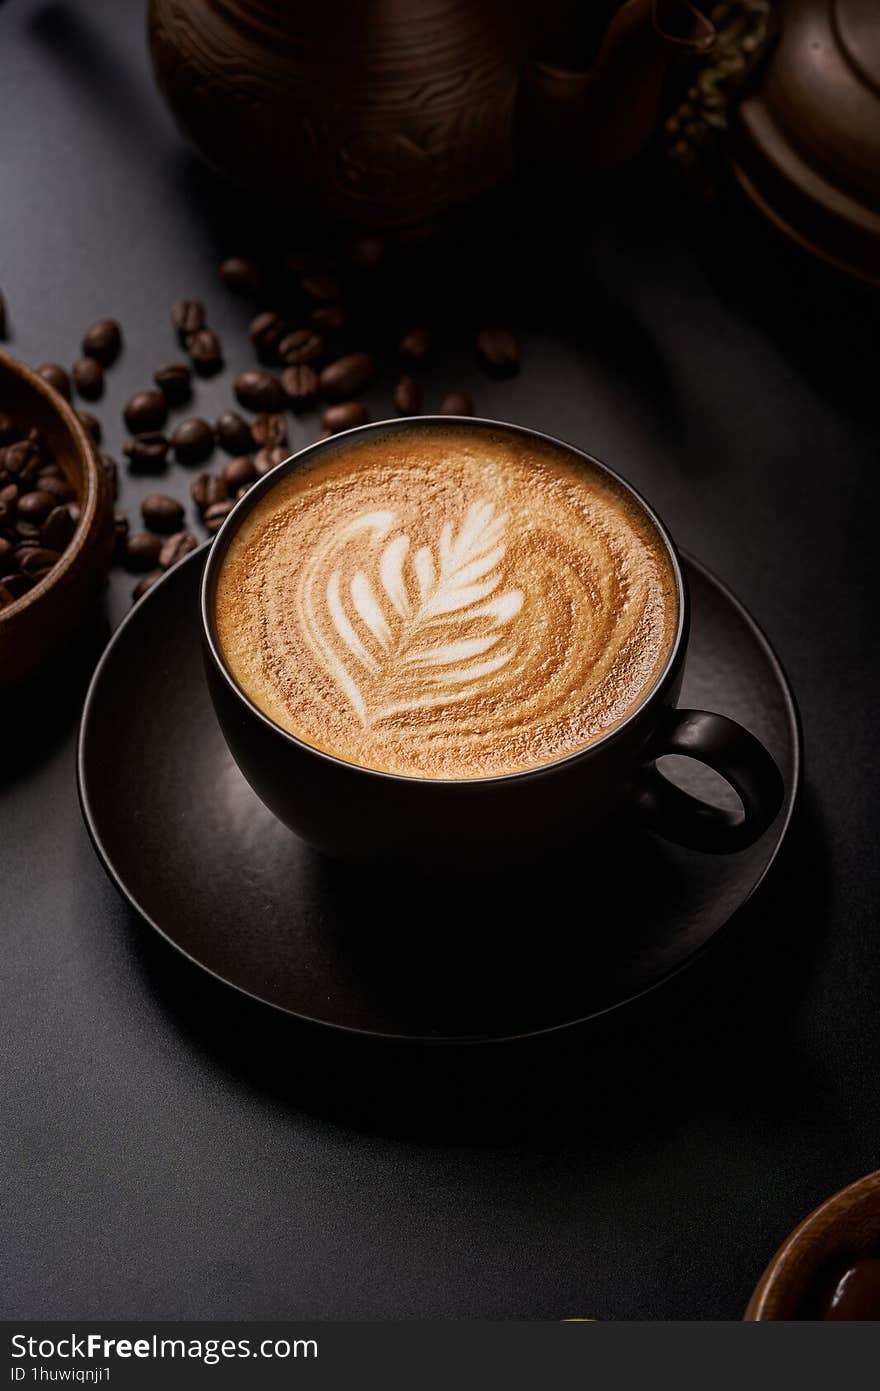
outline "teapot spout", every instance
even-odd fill
[[[715,26],[688,0],[626,0],[609,25],[593,65],[586,71],[573,70],[542,62],[531,62],[524,71],[519,96],[519,127],[530,157],[541,160],[549,155],[594,170],[613,168],[634,157],[646,144],[656,125],[664,77],[672,56],[683,49],[705,52],[715,43]]]

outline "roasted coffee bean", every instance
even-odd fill
[[[322,301],[334,301],[340,298],[341,290],[338,282],[333,275],[326,271],[316,270],[306,271],[300,278],[300,287],[303,293],[311,299]]]
[[[274,360],[280,343],[288,332],[286,324],[279,314],[272,311],[264,311],[253,319],[249,327],[249,336],[260,358],[267,361]]]
[[[38,475],[43,462],[43,454],[40,448],[32,439],[28,438],[7,446],[3,456],[3,465],[5,472],[17,481],[20,487],[32,483]]]
[[[283,410],[286,400],[286,395],[280,380],[273,374],[264,370],[251,369],[240,373],[235,380],[234,387],[236,398],[248,410],[275,412]]]
[[[216,534],[235,505],[233,501],[216,502],[207,508],[203,518],[204,525],[209,534]]]
[[[0,530],[4,531],[12,527],[16,516],[18,491],[16,487],[12,484],[12,490],[15,494],[15,498],[7,498],[0,495]],[[4,488],[3,490],[4,494],[8,490]]]
[[[364,233],[351,241],[347,248],[347,258],[352,265],[361,270],[373,270],[383,261],[386,249],[386,243],[384,237],[377,233]]]
[[[43,522],[56,504],[56,500],[51,493],[43,490],[34,490],[23,494],[19,499],[18,506],[18,516],[23,519],[39,525]]]
[[[251,426],[254,441],[259,446],[287,444],[287,420],[283,413],[260,412],[254,419]]]
[[[241,485],[237,490],[235,494],[235,500],[238,501],[246,494],[253,485],[256,480],[252,480],[251,482]]]
[[[106,453],[99,454],[99,460],[103,469],[108,482],[112,499],[115,500],[118,495],[118,466],[114,458]]]
[[[20,433],[11,416],[4,412],[0,412],[0,447],[4,447],[19,438]]]
[[[74,363],[71,372],[73,383],[79,395],[89,400],[97,400],[104,392],[104,375],[103,368],[97,359],[89,357],[83,357]]]
[[[204,419],[193,417],[179,423],[171,435],[171,443],[178,461],[185,464],[202,463],[214,450],[214,433],[212,428]]]
[[[400,339],[398,350],[401,356],[412,361],[419,361],[425,358],[431,350],[433,340],[430,331],[425,328],[413,328]]]
[[[19,571],[15,573],[9,573],[0,577],[0,587],[12,595],[13,599],[18,599],[28,592],[33,586],[34,581],[31,577]]]
[[[166,399],[158,390],[141,391],[131,397],[124,409],[125,422],[131,432],[136,435],[160,430],[167,418],[168,410]]]
[[[75,529],[75,525],[66,506],[62,505],[55,507],[51,510],[43,523],[40,533],[41,544],[46,548],[60,552],[64,550],[73,536]]]
[[[156,566],[162,546],[162,539],[157,535],[144,531],[129,534],[125,549],[125,562],[128,568],[135,571],[146,571]]]
[[[281,378],[286,395],[293,410],[302,410],[313,402],[319,387],[318,374],[311,365],[303,364],[285,368]]]
[[[321,423],[323,427],[333,433],[349,429],[366,423],[369,417],[367,409],[361,401],[350,401],[328,407],[321,416]]]
[[[55,505],[65,504],[76,499],[76,491],[67,479],[41,473],[36,481],[41,490],[51,495]]]
[[[33,576],[38,572],[52,568],[60,558],[60,551],[43,547],[32,547],[21,553],[18,559],[19,569],[25,574]]]
[[[64,480],[66,476],[63,469],[59,464],[52,462],[44,461],[40,468],[39,479],[46,479],[51,478]]]
[[[322,335],[315,330],[303,328],[288,334],[278,344],[278,354],[282,362],[288,365],[313,364],[323,357],[325,350],[325,341]]]
[[[93,443],[97,444],[101,443],[102,431],[100,423],[96,417],[89,411],[83,409],[79,409],[75,411],[80,423],[92,439]]]
[[[181,300],[174,304],[172,311],[172,321],[182,343],[185,343],[189,336],[201,330],[205,324],[205,312],[204,305],[199,300]]]
[[[417,382],[411,375],[405,374],[399,380],[394,388],[393,398],[396,409],[403,415],[412,415],[417,414],[421,411],[422,401],[421,391]]]
[[[476,344],[478,354],[484,365],[493,375],[513,375],[518,371],[520,355],[518,341],[515,334],[509,329],[496,327],[482,330],[478,335]]]
[[[111,318],[103,318],[94,322],[89,328],[83,338],[81,346],[82,353],[97,360],[104,366],[110,366],[118,356],[121,346],[121,332],[119,324]]]
[[[114,554],[116,559],[121,561],[124,557],[129,531],[129,521],[127,513],[116,510],[114,514],[113,526],[114,530]]]
[[[142,598],[162,576],[163,571],[156,570],[151,573],[143,577],[134,587],[132,591],[132,599],[135,603]]]
[[[222,477],[229,489],[233,491],[254,482],[258,474],[252,458],[245,456],[239,456],[228,461],[222,469]],[[219,498],[213,500],[224,500]]]
[[[453,391],[446,394],[441,401],[439,409],[440,413],[446,415],[472,416],[474,412],[474,404],[472,399],[466,392]]]
[[[309,316],[314,323],[324,330],[331,332],[340,330],[345,324],[347,320],[347,315],[342,303],[336,303],[320,304],[311,309]]]
[[[36,370],[38,375],[44,379],[52,388],[67,400],[71,400],[71,383],[70,376],[64,367],[59,364],[49,362],[40,365]]]
[[[321,371],[319,379],[321,393],[333,400],[345,400],[363,390],[374,374],[375,364],[373,357],[365,352],[356,352],[344,356],[329,364]]]
[[[186,347],[197,370],[202,375],[211,375],[220,370],[223,364],[223,351],[221,341],[218,335],[209,329],[202,329],[186,338]]]
[[[225,411],[217,420],[214,428],[218,444],[226,452],[232,454],[239,454],[246,453],[253,448],[254,442],[250,425],[235,411]]]
[[[171,536],[165,541],[159,555],[159,565],[162,570],[167,570],[194,550],[199,544],[197,539],[192,533],[182,530]]]
[[[177,405],[186,401],[191,396],[191,370],[188,365],[181,363],[169,363],[158,368],[153,375],[153,380],[167,401],[171,404]]]
[[[322,442],[332,437],[333,431],[329,429],[325,429],[320,432],[316,438],[316,442]]]
[[[197,507],[203,512],[210,506],[218,502],[225,501],[228,497],[228,487],[225,477],[203,472],[194,479],[191,485],[191,495]]]
[[[172,532],[179,528],[183,518],[183,507],[177,499],[161,494],[151,494],[144,498],[141,504],[141,510],[144,522],[150,529],[159,532]]]
[[[263,282],[262,272],[255,262],[246,258],[234,256],[228,258],[221,263],[220,270],[220,275],[223,282],[233,292],[243,294],[255,294],[261,289]]]
[[[141,433],[128,440],[123,447],[123,451],[128,458],[133,472],[142,473],[155,473],[164,470],[170,441],[160,432],[154,431]]]
[[[35,543],[39,542],[40,530],[40,524],[21,517],[17,517],[13,529],[14,535],[21,541],[31,541]]]
[[[6,538],[0,535],[0,573],[4,572],[10,562],[11,563],[10,559],[12,554],[12,543]]]
[[[262,476],[276,467],[288,457],[289,451],[285,446],[276,445],[263,447],[255,454],[253,462],[258,475]]]

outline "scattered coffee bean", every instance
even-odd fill
[[[177,405],[186,401],[191,396],[191,370],[188,365],[180,363],[169,363],[158,368],[153,375],[153,380],[167,401],[171,404]]]
[[[315,330],[304,328],[288,334],[278,344],[278,356],[285,365],[315,364],[325,354],[325,341],[322,335]]]
[[[97,400],[104,392],[104,373],[102,365],[97,359],[90,357],[82,357],[72,366],[71,375],[75,387],[79,395],[89,400]]]
[[[162,546],[162,539],[157,535],[144,531],[129,534],[125,549],[125,563],[130,570],[139,571],[147,571],[156,566]]]
[[[56,500],[51,493],[41,490],[34,490],[24,494],[19,498],[18,507],[18,516],[22,519],[37,524],[42,523],[56,504]]]
[[[226,259],[220,265],[220,275],[223,282],[229,289],[236,293],[251,295],[256,293],[261,289],[263,282],[263,275],[258,265],[251,259],[234,256]]]
[[[252,483],[258,475],[253,459],[247,456],[239,456],[228,461],[222,469],[222,478],[230,490],[234,491]],[[223,500],[221,497],[213,500]]]
[[[515,334],[509,329],[496,327],[482,330],[478,335],[476,344],[478,354],[486,368],[494,375],[513,375],[518,371],[520,355],[518,341]]]
[[[329,429],[325,429],[320,432],[316,438],[316,442],[321,442],[331,438],[333,434],[333,431]]]
[[[64,367],[56,363],[44,363],[36,369],[38,375],[44,379],[52,388],[67,400],[71,400],[71,383],[70,376]]]
[[[185,464],[202,463],[214,450],[214,433],[210,425],[203,418],[193,417],[179,423],[171,435],[171,443],[178,461]]]
[[[347,248],[347,257],[350,263],[360,270],[373,270],[383,261],[386,249],[386,243],[384,237],[377,233],[364,233],[350,242]]]
[[[238,501],[246,494],[253,485],[254,480],[246,484],[241,485],[237,490],[235,494],[235,500]]]
[[[215,503],[208,507],[203,518],[204,525],[209,534],[216,534],[235,505],[232,500]]]
[[[329,364],[321,371],[319,379],[321,393],[333,400],[344,400],[362,391],[372,378],[375,370],[374,358],[366,352],[356,352],[344,356]]]
[[[114,557],[120,561],[124,559],[129,530],[129,521],[127,513],[117,510],[114,514]]]
[[[182,343],[186,343],[189,336],[201,330],[205,324],[205,311],[204,306],[199,300],[180,300],[173,306],[172,315],[172,321]]]
[[[259,446],[287,444],[287,420],[283,413],[260,412],[254,419],[252,423],[252,432],[255,443]]]
[[[183,507],[177,499],[164,494],[150,494],[141,502],[141,510],[144,522],[152,530],[160,532],[172,532],[179,528],[183,518]]]
[[[261,476],[269,472],[289,456],[289,450],[287,446],[276,445],[262,447],[255,455],[253,461],[257,474]]]
[[[256,316],[251,322],[249,328],[249,337],[261,360],[274,361],[279,345],[288,332],[286,323],[275,311],[264,311]]]
[[[118,495],[118,466],[114,458],[106,453],[100,453],[99,459],[107,479],[110,489],[112,499],[115,500]]]
[[[22,551],[18,558],[19,568],[23,574],[36,578],[43,578],[42,572],[47,572],[60,560],[60,552],[42,547],[36,546]]]
[[[347,315],[342,303],[331,303],[316,305],[310,312],[310,319],[321,328],[331,332],[340,330],[345,324],[347,320]]]
[[[254,442],[250,425],[235,411],[226,411],[216,421],[214,429],[217,441],[221,449],[230,454],[245,454],[253,448]]]
[[[62,505],[74,500],[76,496],[75,490],[68,480],[62,477],[61,478],[41,472],[36,481],[41,490],[51,495],[56,505]]]
[[[81,350],[85,356],[94,358],[104,366],[110,366],[118,356],[121,346],[121,332],[119,324],[111,318],[103,318],[93,322],[82,339]]]
[[[101,426],[98,420],[90,411],[79,409],[75,412],[82,426],[90,436],[94,444],[98,444],[101,442],[102,432]]]
[[[136,435],[160,430],[167,418],[168,410],[166,399],[158,390],[141,391],[131,397],[124,409],[125,422],[131,432]]]
[[[446,394],[441,401],[439,409],[440,413],[446,415],[472,416],[474,412],[474,404],[472,399],[466,392],[453,391]]]
[[[415,415],[421,411],[422,399],[421,393],[418,383],[411,375],[405,374],[399,380],[394,389],[393,398],[396,409],[403,415]]]
[[[182,530],[171,536],[165,541],[159,555],[159,565],[162,570],[167,570],[194,550],[199,544],[197,539],[192,533]]]
[[[323,427],[333,433],[349,429],[366,423],[369,417],[367,409],[361,401],[350,401],[328,407],[321,416],[321,423]]]
[[[218,335],[211,330],[204,328],[188,336],[186,340],[186,348],[197,370],[201,375],[211,375],[219,371],[223,364],[223,353],[221,341]]]
[[[300,287],[303,293],[312,299],[322,301],[334,301],[340,298],[341,290],[338,282],[333,275],[328,272],[320,270],[310,270],[300,276]]]
[[[275,412],[283,410],[286,400],[286,395],[280,380],[273,374],[264,370],[251,369],[240,373],[235,380],[234,387],[236,398],[248,410]]]
[[[162,576],[163,571],[157,570],[149,574],[144,576],[134,587],[132,591],[132,599],[135,603],[142,598]]]
[[[210,506],[218,502],[225,501],[228,497],[228,488],[225,476],[218,476],[204,471],[194,479],[191,485],[191,495],[197,507],[203,512]]]
[[[433,340],[430,331],[425,328],[413,328],[401,338],[398,348],[400,355],[408,360],[419,361],[425,358],[431,350]]]
[[[159,431],[141,433],[128,440],[123,447],[123,451],[129,460],[132,471],[139,473],[153,473],[160,472],[164,469],[170,441]]]
[[[281,379],[286,395],[293,410],[302,410],[312,403],[319,389],[319,380],[317,372],[311,365],[303,364],[284,368]]]

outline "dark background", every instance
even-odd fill
[[[866,296],[797,261],[738,206],[704,211],[649,162],[617,186],[574,185],[541,200],[518,193],[491,210],[472,239],[458,229],[438,264],[409,259],[378,317],[393,342],[400,309],[439,314],[443,347],[426,381],[429,407],[450,387],[472,390],[480,412],[556,432],[604,458],[649,495],[680,541],[733,586],[775,642],[801,704],[807,756],[806,784],[791,846],[702,991],[602,1039],[469,1059],[334,1042],[285,1026],[202,979],[131,918],[97,864],[79,815],[75,784],[75,730],[85,671],[46,683],[30,709],[5,716],[0,744],[0,931],[3,1062],[2,1312],[8,1317],[461,1317],[738,1318],[769,1255],[794,1223],[826,1194],[880,1163],[878,960],[875,907],[877,400],[876,309]],[[231,373],[252,362],[244,331],[252,310],[218,284],[219,257],[276,240],[297,244],[297,221],[243,206],[185,150],[150,82],[139,2],[9,0],[0,10],[0,283],[10,305],[10,350],[29,362],[74,360],[83,329],[99,314],[119,316],[127,344],[98,409],[112,453],[122,445],[121,405],[160,362],[178,357],[168,317],[173,299],[200,295],[227,348],[228,371],[198,388],[194,409],[210,418],[231,403]],[[518,380],[489,384],[472,362],[471,335],[490,311],[515,320],[523,335],[525,364]],[[132,578],[116,572],[108,600],[113,622],[127,611]],[[156,483],[123,481],[121,504],[131,507]],[[374,417],[389,412],[389,379],[370,397]],[[294,447],[318,433],[311,416],[292,426]],[[185,496],[190,478],[175,465],[168,488]]]

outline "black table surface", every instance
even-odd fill
[[[738,1318],[767,1259],[795,1222],[827,1194],[880,1163],[880,964],[876,912],[876,538],[878,497],[876,309],[864,295],[801,263],[742,210],[705,211],[653,171],[503,226],[498,252],[524,343],[524,372],[513,382],[487,382],[472,361],[470,290],[446,305],[448,331],[427,380],[430,400],[452,386],[474,391],[479,411],[570,437],[619,469],[649,496],[681,542],[731,584],[766,629],[790,675],[804,721],[807,778],[790,845],[725,956],[692,993],[598,1040],[572,1038],[554,1049],[480,1056],[380,1048],[292,1029],[199,976],[127,913],[96,860],[79,814],[74,744],[84,671],[45,683],[29,709],[6,716],[0,744],[0,904],[3,1071],[2,1313],[8,1317],[461,1317]],[[98,408],[112,453],[122,445],[121,405],[160,362],[177,357],[168,312],[176,297],[201,296],[227,347],[227,372],[197,387],[195,409],[211,418],[231,401],[230,372],[251,364],[244,329],[251,311],[216,280],[219,257],[242,249],[248,221],[237,201],[185,149],[151,83],[139,0],[16,0],[0,9],[0,283],[10,306],[9,349],[27,361],[73,360],[84,327],[102,313],[120,317],[127,346]],[[111,622],[127,611],[132,577],[115,572],[107,601]],[[123,479],[121,504],[133,509],[155,481]],[[293,424],[294,446],[318,433],[314,417]],[[371,397],[374,416],[387,411],[388,381]],[[189,479],[176,464],[166,482],[182,496]]]

